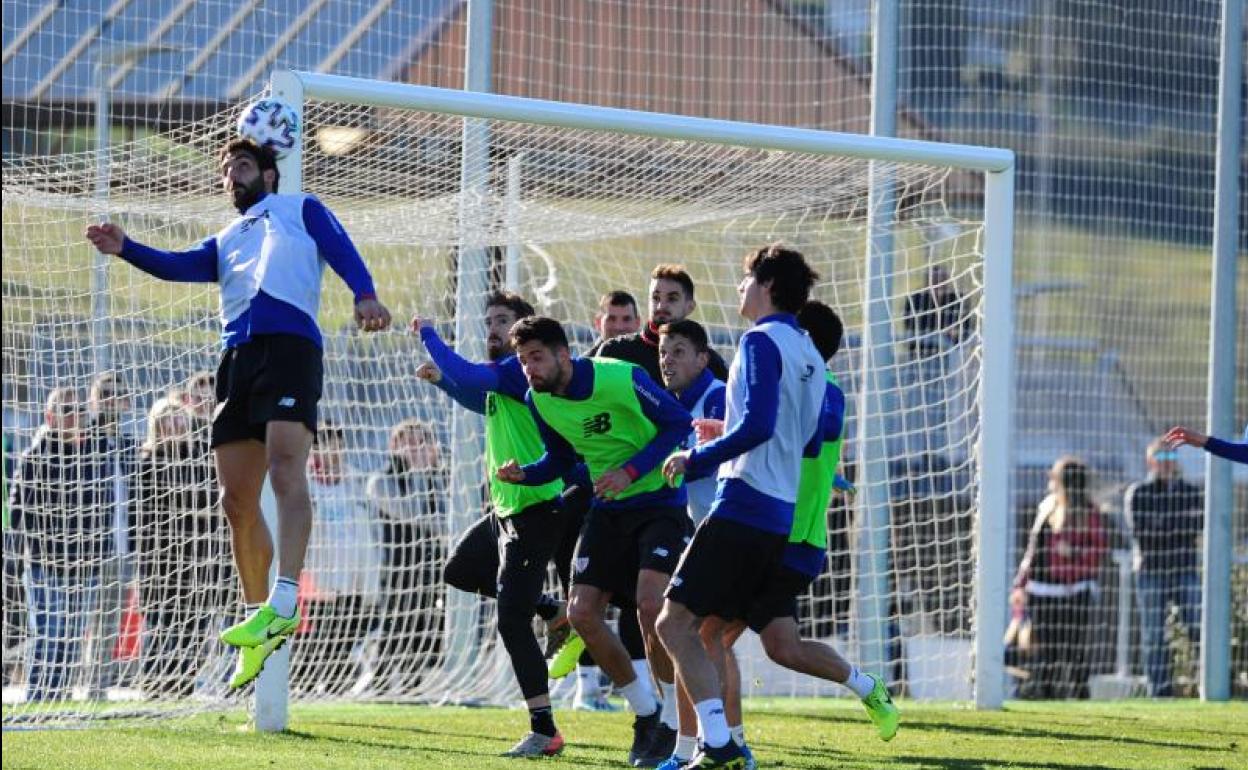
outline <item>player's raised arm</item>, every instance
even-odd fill
[[[166,251],[150,247],[128,238],[121,226],[110,223],[89,226],[84,235],[99,252],[117,256],[148,274],[166,281],[211,283],[217,281],[217,247],[215,238],[208,238],[189,250],[181,251]]]

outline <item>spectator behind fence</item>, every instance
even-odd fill
[[[315,516],[300,588],[307,613],[304,642],[295,646],[292,659],[292,688],[304,692],[322,689],[328,693],[343,693],[358,681],[355,650],[372,626],[381,585],[381,553],[377,523],[367,504],[359,474],[347,465],[344,429],[328,420],[323,422],[308,460],[309,490]]]
[[[377,674],[378,688],[402,691],[414,685],[419,671],[428,669],[439,650],[439,623],[435,603],[442,590],[439,568],[444,560],[446,533],[446,480],[439,445],[431,424],[412,417],[395,424],[389,436],[389,459],[386,468],[368,478],[367,497],[375,507],[381,526],[381,539],[384,556],[381,643]]]
[[[907,297],[903,323],[907,334],[909,351],[913,359],[927,358],[935,355],[962,341],[973,330],[974,320],[967,311],[965,303],[947,269],[939,264],[929,267],[928,284]]]
[[[108,480],[99,504],[108,508],[113,534],[113,547],[105,556],[100,566],[99,578],[100,586],[98,607],[91,627],[92,671],[89,697],[94,700],[103,700],[107,690],[119,683],[120,667],[115,654],[121,619],[133,582],[133,568],[128,540],[129,488],[137,452],[137,441],[123,432],[122,423],[133,405],[117,372],[105,371],[95,377],[90,387],[88,399],[89,430],[94,434],[93,443],[100,448]]]
[[[1082,461],[1067,455],[1056,460],[1049,474],[1049,495],[1041,502],[1011,594],[1011,606],[1027,611],[1032,625],[1030,676],[1019,695],[1035,698],[1088,698],[1088,678],[1090,670],[1090,611],[1099,594],[1098,576],[1107,558],[1107,534],[1102,516],[1090,496],[1089,470]]]
[[[216,506],[217,494],[213,463],[206,444],[197,440],[192,431],[192,416],[179,400],[165,396],[154,403],[148,413],[146,437],[139,450],[130,496],[130,537],[138,574],[140,607],[145,622],[140,685],[146,695],[184,697],[192,693],[196,677],[207,658],[214,622],[223,610],[222,567],[229,559],[222,530],[224,521]]]
[[[24,584],[24,570],[21,539],[12,528],[9,503],[9,482],[15,466],[9,436],[6,432],[2,437],[3,467],[3,490],[0,494],[0,503],[3,507],[2,521],[3,531],[3,685],[9,686],[18,668],[27,638],[27,620]]]
[[[27,701],[68,700],[80,662],[82,642],[98,590],[101,561],[113,555],[112,477],[101,436],[85,428],[85,415],[78,394],[71,388],[58,388],[49,395],[42,425],[22,458],[10,492],[10,512],[13,535],[21,538],[25,552],[29,609],[32,638],[27,657]]]
[[[1176,606],[1183,626],[1194,641],[1199,639],[1201,597],[1200,543],[1203,527],[1203,493],[1182,478],[1176,452],[1159,439],[1147,447],[1148,479],[1128,486],[1124,496],[1124,514],[1132,544],[1140,623],[1140,653],[1153,697],[1174,695],[1165,626],[1170,607]]]

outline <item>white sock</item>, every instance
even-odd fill
[[[650,687],[643,684],[643,680],[637,678],[627,685],[617,688],[618,693],[626,699],[634,713],[640,716],[650,716],[658,710],[658,704]]]
[[[298,585],[296,581],[280,576],[276,581],[268,600],[268,604],[273,607],[277,614],[286,618],[292,617],[295,613],[297,605],[297,591]]]
[[[664,725],[674,730],[678,729],[678,713],[676,691],[676,687],[675,683],[668,683],[660,681],[659,686],[662,698],[660,718]]]
[[[844,684],[848,688],[852,690],[859,698],[865,699],[874,689],[875,681],[872,677],[861,672],[856,666],[852,666],[850,673]]]
[[[691,759],[697,748],[697,737],[678,734],[673,755],[677,759],[683,763]]]
[[[642,681],[653,693],[653,680],[651,676],[649,664],[647,659],[643,659],[631,660],[632,666],[638,679]]]
[[[712,698],[695,704],[700,726],[700,731],[704,738],[705,743],[708,747],[717,748],[725,746],[731,738],[726,721],[723,701],[719,698]]]
[[[733,741],[739,746],[745,746],[745,734],[743,725],[729,726],[729,732]]]
[[[576,701],[587,702],[597,699],[600,694],[601,684],[599,666],[578,665],[576,669],[577,675],[577,682]]]

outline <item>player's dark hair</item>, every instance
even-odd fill
[[[636,300],[629,292],[622,290],[614,290],[605,294],[600,298],[599,305],[599,309],[605,312],[608,307],[631,307],[635,316],[638,314],[638,310]]]
[[[771,282],[770,292],[771,302],[778,310],[795,314],[806,304],[811,289],[818,276],[809,266],[801,253],[783,247],[779,242],[748,253],[744,260],[744,269],[759,283]]]
[[[516,293],[500,289],[491,293],[487,299],[486,307],[500,306],[508,308],[520,319],[535,315],[535,310],[532,305]]]
[[[689,340],[693,345],[696,352],[701,353],[709,353],[709,343],[708,336],[703,326],[697,322],[689,319],[683,319],[662,325],[658,331],[660,335],[672,335],[681,336]]]
[[[844,331],[843,322],[834,309],[819,300],[813,300],[806,303],[797,313],[797,319],[800,326],[807,331],[824,361],[831,359],[841,347]]]
[[[517,349],[523,344],[536,341],[553,350],[570,348],[567,337],[562,325],[556,320],[548,317],[534,315],[523,318],[517,321],[510,330],[510,337],[513,347]]]
[[[277,159],[272,150],[249,139],[240,137],[231,140],[222,147],[219,156],[219,160],[222,165],[233,155],[243,153],[250,155],[256,163],[261,172],[274,171],[273,192],[277,192],[280,179],[280,172],[277,165]]]
[[[694,299],[694,284],[683,264],[658,264],[652,271],[650,276],[652,280],[665,279],[674,281],[681,285],[687,299]]]

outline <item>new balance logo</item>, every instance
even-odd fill
[[[657,547],[653,549],[653,554],[661,557],[665,557],[669,555],[669,549],[662,547]]]
[[[589,557],[581,557],[574,560],[574,571],[577,573],[583,573],[588,567],[589,561]]]
[[[583,432],[583,436],[587,438],[597,434],[601,434],[608,433],[611,429],[611,418],[609,412],[602,412],[582,421]]]
[[[281,398],[278,402],[278,406],[284,408],[293,408],[296,403],[296,399],[290,396],[286,396]]]

